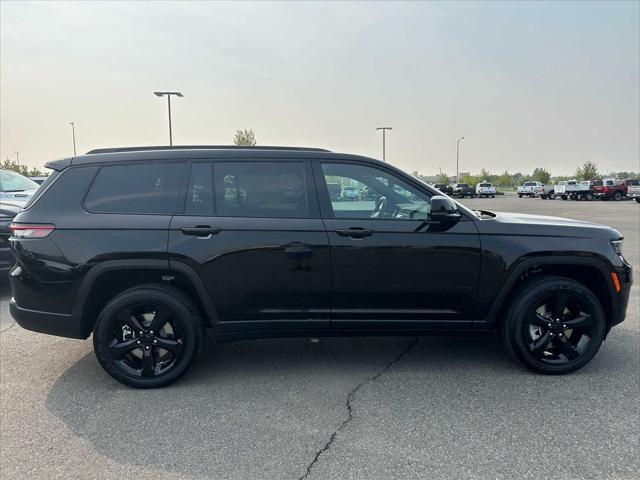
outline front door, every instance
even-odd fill
[[[329,326],[329,301],[330,279],[328,239],[323,223],[318,214],[317,199],[310,166],[306,161],[234,161],[192,163],[183,214],[173,216],[169,234],[170,261],[181,261],[189,264],[198,272],[212,298],[220,320],[216,327],[219,332],[323,329]]]
[[[461,325],[472,320],[474,315],[480,266],[480,241],[474,222],[463,216],[460,221],[447,225],[429,221],[431,193],[390,169],[361,163],[333,162],[314,163],[322,213],[328,233],[331,250],[332,276],[332,327],[349,329],[362,328],[405,328],[433,326]],[[332,189],[340,194],[330,195],[330,185],[340,185]]]

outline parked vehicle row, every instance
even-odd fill
[[[539,182],[526,182],[517,189],[517,193],[520,198],[525,196],[530,197],[539,197],[543,199],[554,199],[558,197],[564,200],[575,200],[579,201],[584,200],[590,201],[596,199],[619,201],[626,197],[633,198],[640,203],[640,180],[636,179],[616,180],[618,179],[597,179],[584,181],[574,180],[560,181],[555,185],[546,185]]]
[[[464,183],[458,183],[451,185],[440,183],[435,184],[432,186],[445,194],[454,197],[463,198],[467,197],[471,198],[480,197],[495,197],[497,192],[495,187],[490,183],[486,181],[483,181],[474,186]]]
[[[29,200],[38,188],[38,184],[26,177],[13,171],[0,169],[0,275],[6,276],[7,273],[13,261],[9,246],[9,240],[11,233],[10,226],[13,219],[20,211]]]

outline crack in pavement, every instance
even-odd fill
[[[8,331],[16,325],[16,324],[14,321],[11,325],[2,330],[0,330],[0,333],[4,333]]]
[[[315,456],[311,463],[307,466],[306,473],[302,476],[298,480],[302,480],[306,478],[310,475],[312,469],[318,461],[321,456],[329,449],[339,434],[353,419],[354,409],[353,411],[352,403],[358,390],[368,383],[374,382],[390,369],[395,364],[411,351],[411,349],[418,343],[418,337],[415,337],[402,352],[384,366],[384,368],[374,375],[365,379],[348,393],[346,401],[346,405],[348,413],[347,417],[338,428],[330,437],[326,444],[321,449],[317,451]]]

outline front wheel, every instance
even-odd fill
[[[622,193],[619,191],[618,191],[614,193],[614,197],[613,197],[615,201],[618,201],[622,199]]]
[[[522,198],[524,196],[522,194],[518,194],[518,198]]]
[[[604,338],[606,324],[603,308],[593,292],[580,283],[570,279],[556,276],[541,276],[524,285],[507,307],[507,316],[500,326],[500,335],[506,348],[512,356],[529,369],[546,374],[563,374],[575,371],[587,364],[596,354]]]
[[[184,374],[193,363],[199,351],[203,332],[203,325],[198,308],[191,299],[177,289],[159,285],[145,285],[124,291],[108,302],[98,317],[93,336],[94,349],[97,359],[106,372],[121,383],[138,388],[153,388],[166,386]]]
[[[555,200],[556,199],[556,195],[553,191],[548,194],[548,198],[551,200]]]
[[[638,203],[640,203],[640,197],[635,197],[635,201]]]

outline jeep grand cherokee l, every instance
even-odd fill
[[[75,338],[93,337],[94,350],[102,367],[117,380],[133,387],[159,387],[174,381],[190,367],[201,347],[204,329],[211,328],[219,340],[265,337],[384,335],[424,335],[436,332],[498,332],[511,355],[531,370],[556,375],[577,370],[592,359],[610,328],[624,320],[633,272],[621,253],[622,235],[609,227],[561,218],[470,210],[417,179],[385,163],[363,157],[313,149],[252,147],[140,147],[99,150],[48,164],[56,176],[30,205],[15,217],[11,247],[17,261],[9,274],[12,288],[11,313],[21,326],[35,331]],[[377,193],[368,200],[345,202],[331,197],[327,185],[338,183]]]

